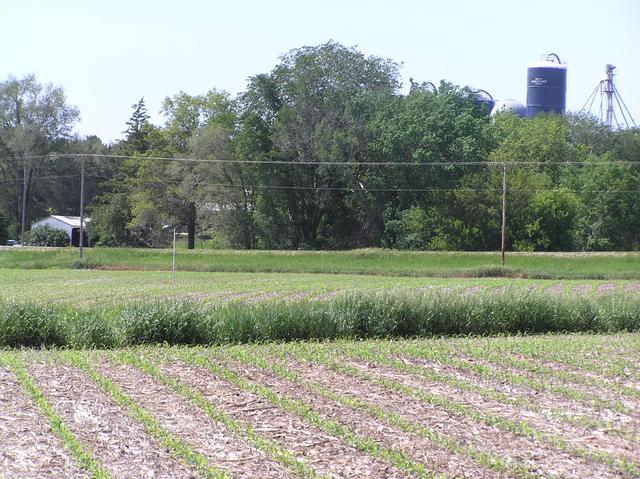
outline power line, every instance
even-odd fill
[[[49,175],[51,176],[32,177],[28,179],[33,180],[52,179],[67,178],[76,178],[80,176],[81,175]],[[0,183],[22,182],[24,180],[22,178],[16,179],[10,179],[0,180]]]
[[[536,166],[553,165],[576,166],[603,165],[640,165],[640,161],[620,160],[575,161],[444,161],[428,162],[424,163],[391,161],[387,162],[375,162],[349,161],[343,162],[274,160],[242,160],[212,159],[177,157],[136,156],[100,154],[74,153],[72,154],[30,155],[19,157],[0,157],[0,160],[10,160],[41,159],[54,160],[62,158],[85,158],[127,160],[147,160],[177,162],[246,165],[288,165],[311,166],[377,166],[386,167],[390,166],[405,167],[431,167],[454,166],[488,166],[492,167],[513,166]]]
[[[202,182],[198,182],[198,186],[227,188],[231,189],[236,188],[241,188],[247,190],[291,190],[314,191],[379,192],[409,192],[422,193],[426,192],[447,193],[459,192],[463,193],[474,192],[499,192],[502,188],[386,188],[366,187],[364,188],[359,185],[351,187],[315,187],[279,185],[249,185]],[[623,194],[640,193],[640,190],[590,190],[561,188],[562,190],[577,193],[596,193],[600,194],[607,193]],[[520,189],[514,188],[509,191],[535,193],[557,191],[558,189],[551,188],[543,189]],[[81,175],[56,175],[52,176],[33,177],[32,180],[42,180],[64,178],[79,178]],[[152,183],[160,183],[176,185],[180,184],[180,180],[153,180]],[[108,179],[112,177],[101,175],[84,175],[88,178]],[[0,183],[22,182],[22,179],[12,179],[10,180],[2,180]]]

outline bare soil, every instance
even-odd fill
[[[430,470],[446,474],[455,477],[487,477],[498,478],[507,476],[488,469],[470,459],[450,453],[418,435],[409,433],[391,425],[380,421],[361,410],[350,408],[305,389],[296,384],[281,379],[276,376],[258,368],[249,365],[230,362],[224,365],[253,381],[268,386],[281,396],[298,399],[302,401],[317,412],[324,418],[339,422],[361,436],[370,438],[383,447],[394,447],[403,451],[423,464]]]
[[[451,413],[420,400],[416,400],[368,381],[337,373],[321,365],[298,362],[289,362],[287,366],[307,379],[322,384],[342,394],[355,396],[447,435],[455,437],[463,443],[472,445],[478,449],[494,453],[528,466],[532,472],[545,476],[554,475],[564,475],[568,477],[616,477],[618,474],[605,466],[575,457],[544,444],[470,419],[464,416]],[[458,398],[461,403],[471,406],[476,406],[464,398]]]
[[[586,384],[583,382],[571,382],[563,378],[546,375],[544,378],[545,383],[551,387],[561,387],[567,389],[568,393],[574,392],[586,395],[584,399],[578,401],[589,407],[597,409],[603,409],[602,405],[597,402],[602,401],[611,403],[610,409],[615,410],[614,403],[621,403],[626,409],[628,417],[634,418],[640,429],[640,397],[636,396],[622,394],[614,389],[606,388],[606,382],[595,384]],[[527,378],[540,380],[544,377],[533,372],[502,364],[485,360],[479,360],[473,357],[473,363],[482,365],[498,372],[506,372],[527,379]]]
[[[258,396],[243,390],[217,377],[205,369],[181,363],[165,365],[162,369],[171,376],[198,390],[213,404],[233,419],[244,425],[250,425],[254,431],[267,438],[276,442],[293,453],[297,458],[309,464],[320,474],[334,477],[367,478],[378,477],[382,478],[403,477],[402,473],[386,464],[382,463],[346,444],[341,440],[307,424],[297,417],[290,414]]]
[[[240,431],[208,416],[200,407],[143,371],[117,362],[118,353],[86,353],[87,360],[186,446],[206,457],[210,466],[226,471],[233,477],[288,478],[296,474],[249,440],[243,427],[270,441],[324,477],[397,479],[407,477],[379,447],[403,453],[407,459],[445,477],[490,478],[522,477],[639,478],[640,422],[640,397],[633,390],[633,379],[615,369],[584,371],[580,367],[506,350],[507,356],[551,369],[539,372],[489,356],[478,360],[454,350],[455,358],[469,360],[469,366],[445,364],[399,353],[392,357],[418,369],[396,368],[355,358],[336,346],[336,360],[367,374],[362,378],[353,371],[339,372],[329,367],[300,359],[292,350],[289,356],[269,356],[270,347],[253,349],[293,373],[290,377],[234,360],[226,349],[211,348],[209,356],[251,383],[269,388],[278,397],[299,400],[313,412],[310,416],[337,422],[347,434],[326,432],[321,426],[279,406],[278,400],[247,391],[204,368],[173,360],[171,349],[156,348],[147,358],[168,375],[200,392],[209,403],[241,426]],[[61,419],[82,446],[115,477],[150,478],[197,478],[200,474],[157,439],[83,371],[55,360],[56,352],[8,353],[22,355],[34,380]],[[48,421],[12,372],[0,367],[0,478],[79,478],[89,476],[50,428]],[[633,369],[636,342],[609,344],[608,349],[596,352],[607,364]],[[572,388],[588,397],[573,400],[553,387]],[[473,363],[493,368],[497,374],[486,377],[472,369]],[[491,456],[507,463],[503,472],[485,465]],[[359,449],[344,438],[351,435],[369,446]],[[525,379],[522,384],[509,377],[502,379],[506,371]],[[531,385],[534,379],[548,384],[536,391]],[[425,371],[441,374],[443,379],[430,379]],[[624,413],[612,407],[619,402],[625,405]],[[632,464],[625,473],[621,460]],[[610,405],[600,404],[592,398],[610,401]],[[339,398],[355,400],[351,407]],[[555,369],[570,376],[554,375]],[[580,358],[593,352],[589,348]]]
[[[573,384],[580,385],[587,383],[596,384],[600,387],[607,389],[617,393],[617,387],[622,386],[636,391],[631,394],[632,397],[640,397],[640,381],[636,381],[626,376],[617,376],[613,377],[561,363],[542,358],[536,358],[528,357],[514,352],[509,355],[515,359],[529,363],[533,367],[540,366],[560,372],[566,372],[576,377],[575,380],[566,377],[562,377],[562,381],[566,384],[567,381]],[[487,364],[491,365],[498,368],[503,365],[492,360],[488,360]],[[636,370],[640,373],[640,364]]]
[[[62,441],[51,430],[47,420],[42,414],[39,408],[25,393],[14,374],[0,367],[0,477],[31,479],[67,478],[72,479],[89,477],[88,473],[82,470],[64,446]]]
[[[470,369],[456,368],[432,361],[404,356],[399,356],[398,359],[409,365],[422,367],[463,380],[475,385],[505,394],[514,399],[530,402],[533,406],[530,411],[538,411],[543,420],[552,421],[553,410],[561,410],[578,418],[592,419],[600,422],[606,426],[600,431],[608,436],[618,430],[640,437],[640,423],[633,417],[612,409],[602,408],[596,408],[584,402],[557,395],[549,391],[535,389],[525,385],[513,383],[497,379],[493,380],[477,374]],[[473,362],[485,365],[493,364],[473,359]]]
[[[155,417],[170,432],[179,436],[195,451],[207,457],[210,465],[226,471],[238,477],[271,478],[287,478],[291,476],[288,470],[280,464],[267,458],[264,452],[254,448],[244,439],[231,432],[221,423],[213,420],[190,402],[135,368],[128,366],[105,363],[100,366],[100,372],[111,379],[140,406]]]
[[[594,451],[603,451],[633,461],[637,460],[637,443],[611,434],[606,429],[586,428],[567,424],[548,414],[499,402],[495,400],[483,397],[472,392],[462,390],[446,384],[434,382],[418,375],[402,372],[383,366],[371,364],[361,361],[350,361],[350,364],[375,376],[393,380],[411,388],[440,396],[465,405],[472,406],[475,410],[509,419],[516,422],[526,422],[538,431],[562,437],[574,448],[582,448]],[[562,403],[562,398],[555,398],[555,406],[567,410],[567,405]]]
[[[105,467],[113,476],[145,479],[149,478],[198,477],[195,472],[175,458],[160,444],[147,434],[143,426],[130,417],[124,409],[112,400],[83,372],[68,366],[35,365],[28,371],[39,385],[56,411],[78,439]]]

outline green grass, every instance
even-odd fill
[[[262,251],[180,250],[178,254],[178,269],[186,271],[270,272],[339,273],[434,277],[519,277],[561,279],[640,279],[640,253],[578,253],[556,254],[534,253],[509,253],[506,268],[501,267],[499,253],[437,252],[412,252],[376,249],[323,252],[311,251]],[[123,269],[144,270],[169,270],[171,266],[171,250],[165,249],[87,248],[85,262],[78,261],[78,251],[73,248],[3,248],[0,252],[0,268],[37,269],[60,268]]]
[[[640,298],[618,294],[599,297],[555,296],[516,289],[499,293],[489,292],[468,295],[446,290],[405,293],[357,292],[339,295],[327,301],[314,301],[214,304],[194,302],[159,301],[80,309],[67,305],[57,306],[0,300],[0,347],[31,347],[50,346],[74,348],[98,347],[110,348],[142,344],[211,344],[318,339],[411,337],[593,331],[598,332],[640,331]]]

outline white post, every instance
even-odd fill
[[[173,280],[173,284],[177,283],[176,282],[176,229],[174,226],[173,231],[173,253],[172,264]]]

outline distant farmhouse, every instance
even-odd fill
[[[80,216],[70,216],[52,215],[30,225],[32,230],[39,227],[48,226],[51,228],[65,231],[69,237],[70,243],[73,246],[79,246],[80,228]],[[84,235],[83,245],[88,245],[88,236],[85,228]],[[85,227],[90,222],[90,218],[84,218]]]

